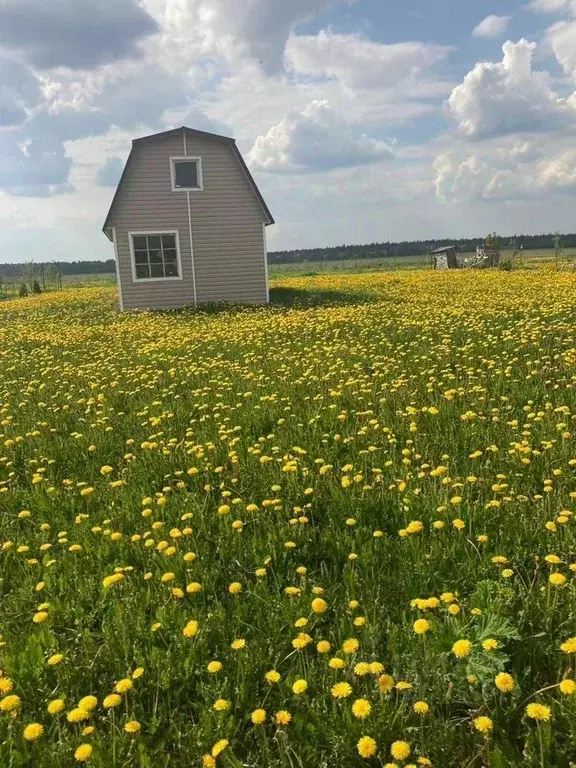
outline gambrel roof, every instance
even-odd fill
[[[188,135],[195,136],[199,138],[208,138],[229,144],[247,179],[253,192],[257,199],[267,219],[266,225],[275,223],[271,213],[262,196],[240,152],[237,147],[235,139],[221,135],[189,128],[185,126],[135,139],[132,142],[132,148],[128,157],[108,212],[102,229],[105,233],[108,228],[111,215],[119,196],[128,168],[129,168],[134,148],[143,144],[156,140],[169,137],[184,132]]]

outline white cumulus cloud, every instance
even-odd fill
[[[507,41],[503,46],[503,60],[497,63],[480,62],[466,75],[462,83],[453,90],[448,100],[448,110],[463,135],[475,139],[482,139],[507,134],[553,130],[574,123],[576,112],[566,99],[561,98],[551,87],[551,78],[548,72],[535,71],[532,66],[533,55],[537,45],[522,38],[518,43]]]
[[[566,12],[576,14],[576,0],[532,0],[526,7],[530,10],[539,13],[551,13],[549,14]]]
[[[337,34],[325,30],[316,35],[295,35],[290,38],[286,47],[286,63],[295,74],[339,79],[349,89],[382,89],[403,87],[410,83],[415,86],[422,83],[429,70],[444,60],[451,49],[443,45],[419,42],[403,42],[392,44],[381,44],[366,39],[356,34]]]
[[[547,32],[547,38],[558,61],[566,74],[570,75],[576,83],[576,22],[560,21],[551,26]]]
[[[495,38],[503,36],[506,31],[512,16],[500,16],[492,14],[483,19],[474,29],[472,34],[476,37]]]
[[[285,116],[265,134],[258,137],[248,156],[248,162],[255,171],[294,172],[319,172],[377,162],[388,159],[392,156],[392,151],[388,144],[360,133],[353,132],[350,126],[339,119],[329,102],[324,100],[314,100],[300,113],[291,112]]]
[[[567,191],[573,193],[576,188],[576,151],[568,137],[551,141],[509,138],[486,144],[454,147],[438,154],[434,161],[436,192],[439,199],[450,202],[466,200],[517,200],[535,198]]]
[[[258,61],[267,72],[272,73],[281,69],[285,44],[292,30],[299,24],[315,17],[330,6],[340,4],[353,5],[357,0],[144,0],[144,5],[178,46],[187,45],[193,54],[218,55],[232,62],[243,53]]]

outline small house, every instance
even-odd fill
[[[456,254],[456,245],[444,246],[431,251],[432,262],[434,269],[439,270],[458,269],[459,266]]]
[[[114,245],[120,309],[176,308],[210,302],[265,303],[269,300],[267,270],[266,227],[275,222],[233,138],[183,127],[133,140],[129,155],[102,230]]]

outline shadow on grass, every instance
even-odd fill
[[[281,287],[270,288],[270,306],[301,307],[313,307],[327,305],[336,305],[359,304],[364,303],[369,299],[365,294],[357,293],[350,291],[343,291],[330,289],[326,290],[308,290],[295,288]]]
[[[359,305],[370,300],[365,294],[350,291],[328,290],[309,290],[294,288],[276,287],[269,290],[269,303],[264,305],[239,303],[219,302],[201,304],[196,307],[188,306],[178,309],[169,310],[161,309],[151,310],[160,314],[179,314],[212,315],[237,313],[258,308],[265,311],[281,308],[295,308],[304,309],[325,306]]]

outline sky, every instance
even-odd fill
[[[112,246],[100,230],[133,138],[183,125],[235,137],[277,222],[268,229],[269,250],[405,240],[576,230],[576,0],[434,0],[148,0],[0,0],[0,261],[13,262],[112,258]]]

